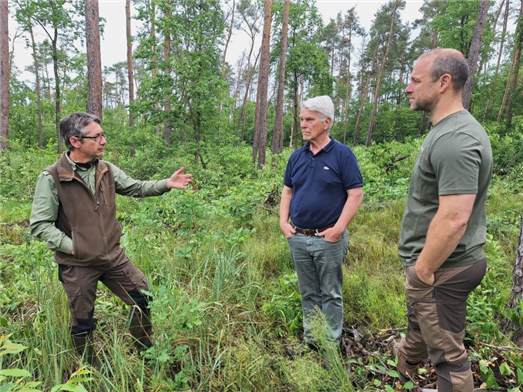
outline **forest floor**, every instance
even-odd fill
[[[351,364],[346,370],[352,373],[357,372],[358,376],[366,378],[367,382],[360,378],[359,383],[366,385],[371,385],[379,380],[380,385],[392,385],[396,391],[405,390],[405,386],[393,375],[397,370],[389,361],[395,361],[391,356],[392,341],[399,341],[401,332],[405,332],[405,328],[381,330],[376,336],[357,329],[344,327],[339,347],[344,362]],[[512,372],[503,370],[503,365],[506,361],[503,347],[495,347],[485,343],[492,351],[491,360],[488,364],[497,385],[496,389],[488,388],[482,380],[479,361],[472,361],[471,366],[476,392],[485,391],[508,391],[517,386],[517,381],[514,376],[516,368]],[[429,358],[420,367],[421,371],[414,378],[410,380],[414,386],[410,391],[419,392],[437,391],[437,376]],[[285,348],[284,352],[290,359],[311,349],[304,346],[297,348],[290,345]],[[329,367],[320,350],[317,350],[315,358]],[[469,357],[475,353],[474,347],[466,344]],[[358,372],[362,367],[366,369],[365,373]],[[482,342],[475,342],[482,346]]]

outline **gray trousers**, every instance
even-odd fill
[[[438,392],[472,392],[474,388],[472,376],[466,350],[463,343],[465,332],[467,298],[470,292],[479,285],[485,274],[487,261],[483,260],[472,265],[452,268],[440,268],[435,274],[435,283],[431,286],[427,285],[418,278],[415,272],[414,266],[404,268],[406,279],[405,287],[408,310],[408,328],[406,337],[401,340],[398,354],[412,364],[418,363],[429,356],[438,376]]]
[[[314,343],[308,318],[317,310],[321,310],[328,321],[332,337],[336,340],[341,337],[343,322],[343,301],[342,294],[343,272],[342,268],[348,248],[348,236],[346,230],[341,239],[335,243],[328,242],[323,237],[309,236],[302,234],[295,234],[288,239],[292,261],[297,272],[300,293],[302,298],[302,306],[304,318],[304,337],[307,342]]]

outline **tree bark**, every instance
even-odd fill
[[[462,98],[464,108],[470,111],[471,107],[471,99],[474,80],[476,69],[485,28],[485,24],[489,7],[489,0],[480,0],[474,31],[470,46],[468,58],[469,71],[469,75],[464,88]]]
[[[272,0],[265,0],[264,19],[264,26],[262,42],[258,86],[257,119],[255,126],[253,149],[253,165],[256,160],[256,151],[258,154],[258,169],[261,170],[265,164],[267,137],[267,114],[268,100],[267,96],[268,92],[270,57],[270,39],[272,15]],[[258,143],[256,140],[258,135]]]
[[[523,216],[522,214],[520,223],[519,242],[518,248],[516,250],[516,257],[515,264],[513,270],[513,283],[509,305],[510,308],[514,308],[517,304],[518,301],[523,301]]]
[[[245,112],[250,90],[250,86],[252,79],[253,74],[258,62],[260,52],[258,52],[254,65],[251,70],[251,58],[254,48],[257,28],[256,25],[258,19],[256,16],[250,24],[245,14],[242,14],[242,17],[248,27],[249,31],[245,30],[251,39],[251,44],[248,56],[247,55],[246,76],[246,81],[245,92],[240,114],[238,121],[238,128],[236,132],[237,134],[240,133],[240,141],[243,141],[243,131],[245,124],[245,118],[246,114]]]
[[[298,133],[300,128],[299,113],[299,103],[298,105],[299,99],[298,92],[299,76],[295,74],[294,75],[293,108],[293,123],[294,125],[292,129],[293,131],[291,135],[290,142],[290,146],[297,150],[297,143]]]
[[[134,72],[133,68],[132,47],[132,42],[131,19],[131,7],[130,0],[126,0],[126,29],[127,51],[127,64],[128,74],[129,96],[129,124],[131,127],[134,126],[134,119],[132,110],[132,106],[134,102]]]
[[[225,73],[226,69],[225,67],[226,61],[226,57],[228,50],[229,45],[232,35],[234,23],[235,10],[236,0],[233,0],[232,8],[231,13],[231,19],[229,27],[228,35],[225,46],[222,59],[221,70],[222,79],[225,79]],[[217,129],[217,143],[219,144],[221,139],[220,136],[220,130],[221,116],[223,108],[223,101],[222,103],[224,92],[222,87],[220,94],[220,100],[218,110],[218,120],[219,118]]]
[[[243,141],[245,123],[246,121],[246,108],[250,90],[252,79],[259,60],[260,52],[258,52],[253,67],[250,66],[250,59],[248,62],[246,70],[246,84],[244,97],[240,114],[238,121],[238,128],[240,132],[240,141]]]
[[[86,35],[87,63],[88,73],[88,95],[87,112],[94,114],[102,120],[102,76],[101,67],[99,21],[99,13],[98,0],[85,0]]]
[[[43,146],[43,132],[42,115],[41,92],[41,86],[39,65],[34,34],[31,22],[29,18],[28,24],[32,47],[35,72],[36,91],[37,97],[38,126],[38,133],[39,147],[42,148]]]
[[[168,92],[164,94],[164,111],[165,115],[164,130],[164,140],[166,145],[169,146],[171,143],[171,123],[170,119],[171,111],[171,101],[170,103],[171,94]],[[171,39],[170,32],[168,27],[166,27],[164,33],[164,53],[165,73],[168,79],[170,80],[172,70],[170,66],[171,50]],[[171,16],[171,12],[170,8],[171,4],[171,0],[166,0],[165,10],[164,15],[165,20],[170,20]],[[166,87],[166,91],[168,91],[170,87]]]
[[[376,65],[377,61],[377,56],[378,46],[376,46],[373,55],[372,61],[371,70],[367,77],[365,85],[362,90],[364,78],[364,70],[365,66],[362,62],[360,73],[361,76],[360,81],[360,104],[356,120],[354,132],[353,137],[353,145],[356,146],[358,142],[359,134],[359,127],[362,115],[365,102],[367,99],[370,83],[372,76],[375,72]]]
[[[0,83],[0,150],[7,150],[9,146],[9,97],[9,68],[9,52],[8,47],[9,43],[8,26],[8,0],[0,0]]]
[[[498,113],[497,122],[500,122],[502,118],[505,108],[507,101],[509,95],[512,78],[512,77],[517,59],[517,51],[514,51],[513,58],[512,56],[512,61],[507,78],[507,80],[504,93],[502,100],[502,102]]]
[[[63,150],[62,141],[60,137],[60,133],[59,126],[61,118],[61,97],[60,80],[58,68],[58,51],[57,47],[58,35],[58,31],[55,26],[54,33],[52,43],[52,50],[53,66],[55,81],[55,124],[57,136],[58,144],[57,152],[61,154]]]
[[[349,107],[351,88],[351,75],[350,71],[351,59],[352,32],[350,28],[349,32],[348,45],[347,43],[348,48],[347,71],[347,78],[345,87],[346,91],[343,104],[343,113],[345,118],[343,142],[347,145],[347,134],[349,119],[348,109]]]
[[[277,154],[281,153],[283,149],[283,114],[284,98],[285,76],[285,71],[287,50],[288,30],[288,24],[290,5],[290,0],[285,0],[283,14],[281,46],[280,62],[277,97],[275,122],[272,141],[272,153]]]
[[[399,5],[399,0],[396,0],[393,8],[388,40],[386,50],[382,58],[376,86],[371,114],[368,129],[366,141],[366,147],[369,147],[371,143],[374,123],[380,91],[383,74],[386,62],[389,54],[393,36],[396,18],[396,12]]]
[[[513,76],[511,89],[508,100],[506,128],[508,129],[512,127],[513,106],[513,102],[516,98],[517,89],[518,85],[519,74],[519,70],[521,63],[521,55],[523,43],[523,0],[521,0],[520,12],[516,29],[515,38],[515,51],[514,72]]]
[[[225,75],[225,71],[226,57],[229,45],[232,35],[234,23],[235,10],[236,0],[233,0],[232,8],[231,13],[231,19],[229,27],[228,36],[226,42],[222,59],[221,69],[222,79]]]
[[[500,12],[501,8],[505,3],[505,11],[500,46],[495,72],[491,79],[490,86],[493,87],[493,82],[498,74],[502,56],[508,22],[509,14],[509,8],[510,0],[503,0],[500,7]],[[483,122],[485,122],[490,106],[491,95],[488,96],[483,116]]]

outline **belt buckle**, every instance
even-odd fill
[[[308,236],[316,236],[318,233],[318,229],[304,229],[304,234]]]

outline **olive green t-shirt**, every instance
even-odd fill
[[[489,138],[481,125],[464,109],[444,118],[433,127],[424,140],[412,174],[406,207],[402,221],[399,245],[399,256],[407,266],[414,265],[424,246],[429,226],[438,209],[440,196],[462,194],[477,194],[466,230],[455,250],[441,267],[453,267],[472,264],[485,259],[482,247],[486,240],[486,218],[485,205],[488,187],[492,174],[492,153]]]

